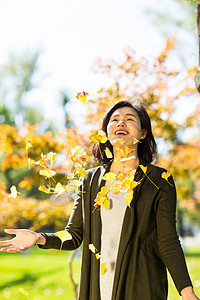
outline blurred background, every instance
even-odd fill
[[[175,178],[178,196],[177,214],[178,230],[186,253],[191,264],[196,288],[200,290],[200,284],[195,267],[199,261],[200,239],[200,115],[199,94],[195,85],[195,78],[199,64],[198,14],[199,0],[170,0],[166,3],[156,0],[109,0],[95,1],[90,0],[26,1],[0,0],[0,137],[0,236],[4,238],[4,228],[29,228],[35,230],[57,231],[64,228],[71,211],[74,196],[73,187],[63,194],[62,190],[74,179],[78,181],[84,174],[84,170],[97,165],[92,156],[92,142],[89,138],[101,125],[102,117],[107,108],[120,99],[142,100],[152,120],[153,131],[157,141],[159,154],[154,163],[166,168]],[[0,254],[1,265],[5,263],[4,283],[0,284],[0,299],[20,299],[25,296],[15,291],[21,283],[31,292],[33,281],[38,290],[32,299],[36,300],[48,296],[54,299],[53,292],[45,292],[55,279],[40,285],[39,270],[32,273],[26,270],[19,272],[6,272],[11,259],[5,254]],[[86,105],[77,99],[76,94],[88,92]],[[54,288],[59,292],[57,296],[64,297],[65,283],[60,287]],[[12,266],[24,257],[19,254]],[[48,172],[47,176],[40,175],[44,168]],[[177,295],[172,288],[170,299],[175,299],[172,294]],[[11,187],[15,188],[18,193],[11,193]],[[34,250],[39,262],[38,252]],[[73,299],[72,295],[65,299]]]

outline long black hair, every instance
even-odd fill
[[[147,132],[145,139],[141,139],[141,143],[138,143],[138,147],[137,151],[138,153],[138,157],[143,160],[147,163],[151,163],[153,160],[154,156],[156,156],[157,152],[157,146],[155,140],[153,136],[150,118],[146,110],[142,104],[138,101],[137,102],[133,104],[130,101],[124,100],[116,103],[105,113],[102,124],[102,129],[107,135],[107,127],[112,114],[116,110],[123,107],[128,107],[133,108],[136,112],[140,120],[141,125],[141,129],[145,129]],[[109,140],[105,143],[99,143],[101,144],[95,143],[93,147],[93,154],[94,156],[99,162],[104,164],[109,162],[114,158],[107,158],[105,151],[106,147],[110,150],[113,155],[113,147],[110,142]],[[101,148],[101,152],[100,154],[99,146]]]

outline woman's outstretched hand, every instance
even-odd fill
[[[13,252],[11,253],[22,252],[32,247],[33,245],[38,244],[44,245],[46,241],[45,237],[40,234],[30,230],[24,229],[5,229],[4,231],[9,234],[12,234],[17,235],[12,239],[4,241],[0,241],[0,247],[2,247],[4,248],[0,248],[0,251]]]

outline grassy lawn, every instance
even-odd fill
[[[74,300],[74,295],[72,285],[69,276],[69,270],[68,261],[69,253],[65,252],[59,253],[58,251],[46,250],[41,250],[36,247],[30,252],[14,254],[0,252],[0,300],[6,299],[19,300],[27,299],[19,290],[20,287],[29,292],[31,300],[41,300],[46,299],[53,300],[57,299]],[[187,248],[187,262],[190,273],[196,291],[200,296],[200,247],[193,247],[191,248]],[[176,290],[170,278],[169,279],[170,284],[169,291],[169,300],[181,299]],[[74,262],[74,270],[76,281],[79,281],[80,265],[80,253],[78,253]]]

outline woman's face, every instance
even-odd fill
[[[135,139],[140,140],[141,138],[145,138],[146,134],[146,131],[141,129],[141,125],[140,120],[137,113],[133,108],[129,107],[123,107],[114,111],[109,121],[107,128],[107,132],[108,138],[113,147],[120,147],[121,142],[120,144],[119,140],[123,139],[123,145],[125,145],[130,148],[135,148],[135,147],[134,143]]]

